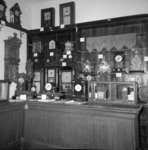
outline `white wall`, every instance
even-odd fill
[[[144,14],[148,13],[148,0],[5,0],[7,6],[7,10],[6,14],[8,22],[9,20],[9,9],[17,2],[18,2],[22,11],[22,15],[21,18],[22,22],[22,26],[25,28],[30,29],[40,28],[40,22],[41,18],[40,11],[41,9],[46,8],[54,7],[55,9],[55,26],[59,25],[59,4],[68,2],[73,1],[75,1],[76,7],[76,23],[91,21],[104,19],[118,17],[131,15],[140,14]]]
[[[19,69],[19,73],[23,73],[23,72],[25,73],[26,72],[25,68],[26,64],[27,50],[27,37],[26,33],[22,32],[22,33],[18,30],[13,29],[9,27],[4,26],[0,32],[0,80],[3,80],[4,78],[4,63],[5,49],[5,45],[4,40],[7,40],[9,36],[13,37],[13,33],[17,33],[17,37],[20,39],[21,39],[22,43],[20,49],[20,58]],[[23,34],[21,38],[20,34],[20,33]]]
[[[104,19],[118,17],[131,15],[140,14],[144,14],[148,13],[148,0],[74,0],[73,1],[75,1],[76,7],[76,23],[91,21]],[[31,17],[31,18],[30,28],[34,29],[35,28],[40,28],[40,9],[45,8],[54,7],[55,9],[55,22],[56,26],[59,25],[59,4],[72,1],[70,0],[46,0],[42,0],[42,1],[34,3],[31,8],[32,12],[29,17]]]

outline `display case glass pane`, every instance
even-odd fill
[[[9,92],[9,83],[6,81],[2,81],[1,79],[0,84],[0,101],[3,100],[8,100]]]

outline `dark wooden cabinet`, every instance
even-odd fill
[[[74,71],[75,70],[74,65],[74,60],[75,54],[74,54],[76,50],[75,48],[76,43],[75,41],[76,37],[75,26],[69,26],[67,27],[62,29],[59,27],[52,28],[52,30],[46,30],[42,32],[39,30],[31,30],[28,35],[28,59],[31,59],[33,62],[33,68],[34,72],[38,71],[39,70],[43,70],[42,72],[43,77],[41,82],[40,89],[41,93],[45,88],[45,84],[51,81],[52,83],[58,91],[62,89],[60,84],[62,83],[61,79],[59,76],[60,73],[62,73],[63,68],[69,68]],[[73,44],[73,50],[70,54],[70,57],[69,55],[65,55],[65,46],[66,42],[69,42]],[[50,75],[52,69],[53,71],[54,69],[55,75],[54,80]]]

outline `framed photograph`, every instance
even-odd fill
[[[51,7],[52,8],[42,9],[41,10],[41,27],[51,27],[55,26],[55,9]]]
[[[76,23],[75,22],[75,3],[73,2],[70,2],[66,3],[60,4],[60,26],[62,24],[67,25]]]

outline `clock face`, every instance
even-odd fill
[[[46,83],[45,88],[48,92],[49,91],[52,89],[52,84],[50,83]]]
[[[117,62],[121,62],[123,59],[124,58],[120,55],[116,55],[115,58],[116,63]]]
[[[80,92],[82,90],[82,86],[80,84],[76,84],[75,87],[75,91]]]

